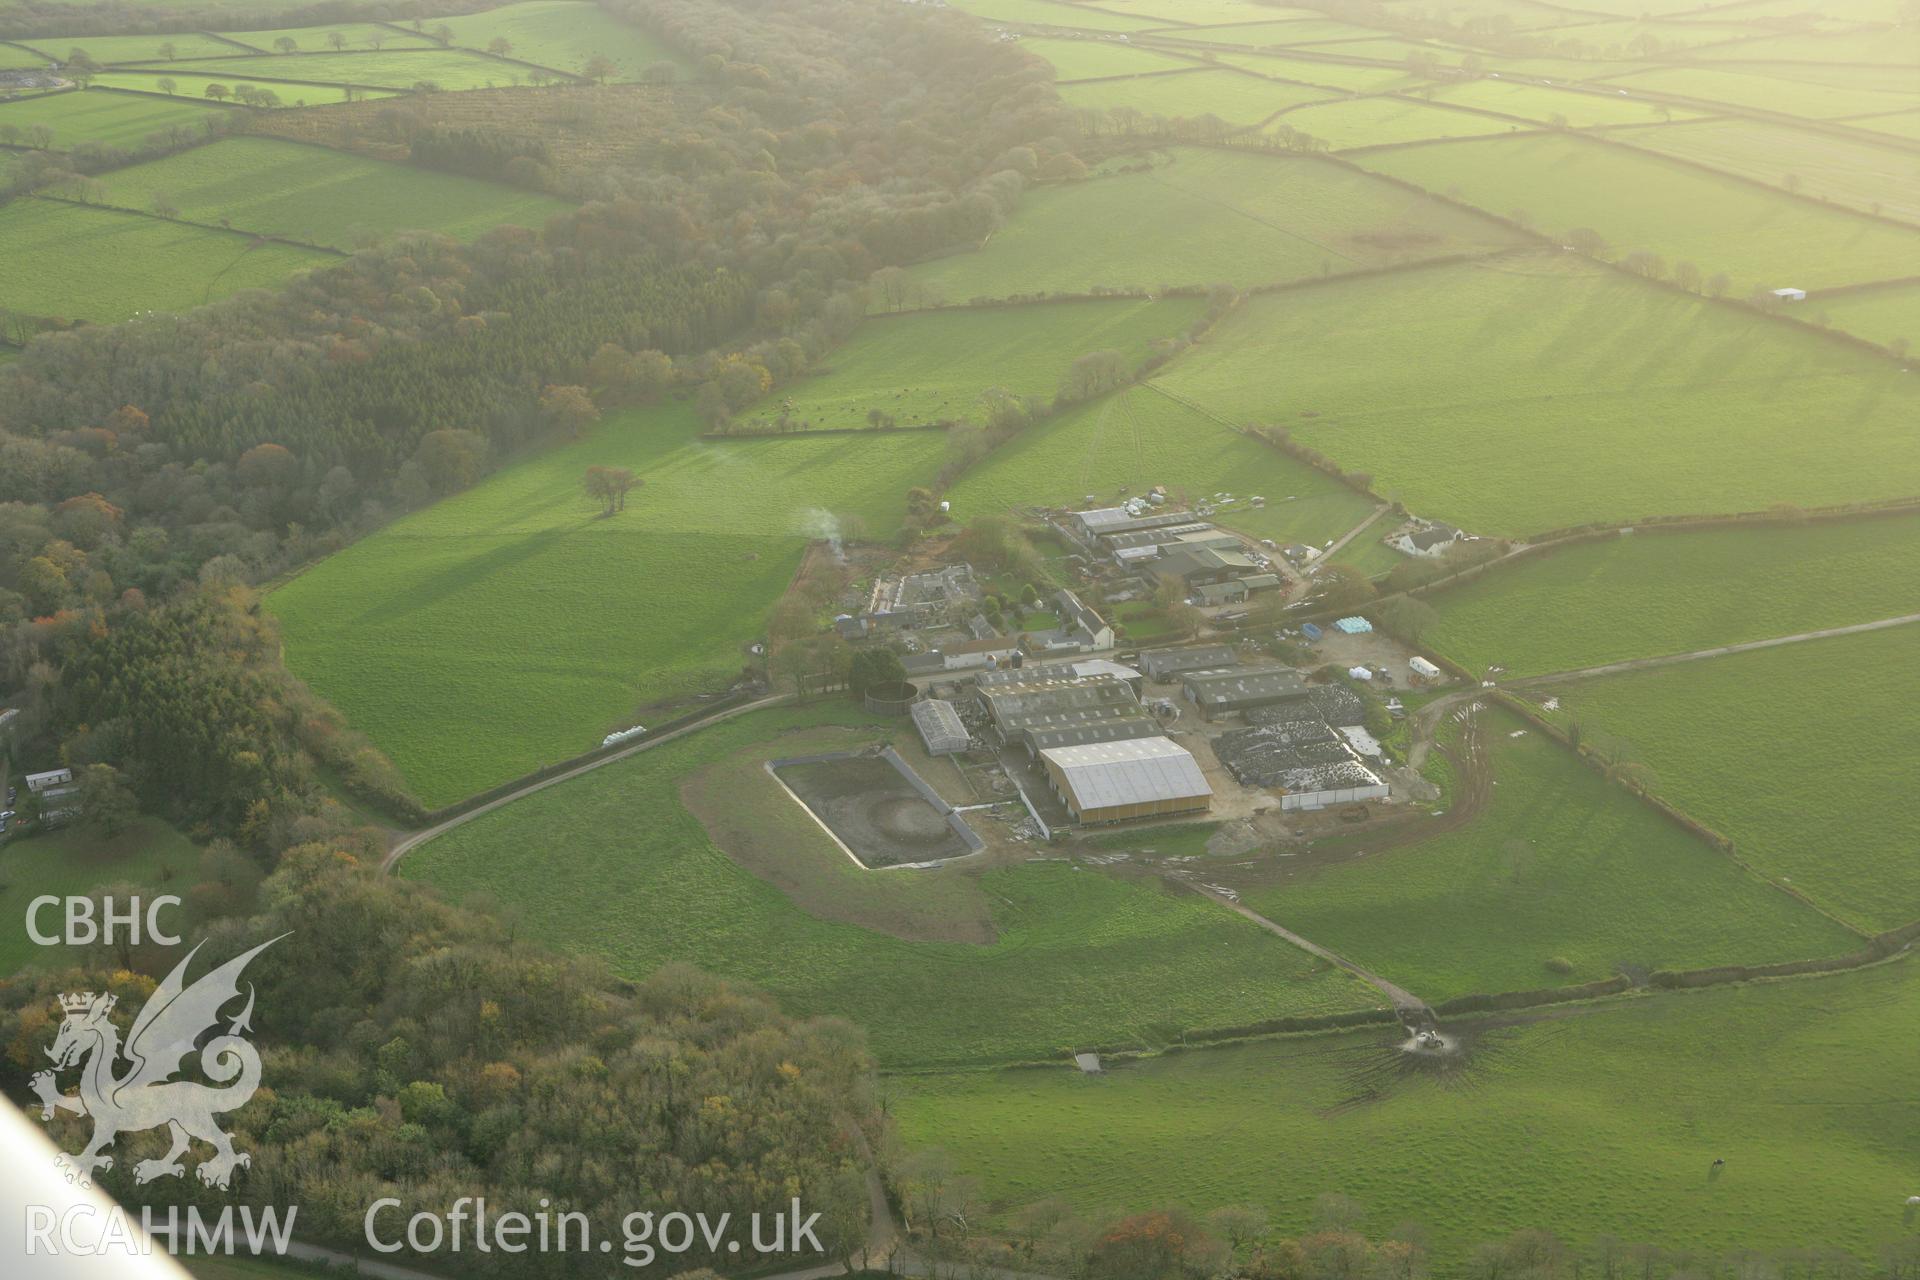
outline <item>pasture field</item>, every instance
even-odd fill
[[[1823,84],[1711,67],[1680,67],[1637,71],[1607,80],[1613,86],[1680,96],[1696,100],[1814,119],[1831,119],[1874,112],[1897,110],[1912,103],[1910,97],[1840,84]]]
[[[1048,0],[953,0],[953,7],[975,15],[990,22],[1032,26],[1046,26],[1073,29],[1128,32],[1163,25],[1161,19],[1102,12],[1079,5]]]
[[[1745,56],[1741,52],[1754,37],[1766,34],[1766,28],[1730,21],[1690,20],[1683,23],[1633,20],[1569,25],[1554,30],[1552,36],[1557,46],[1578,45],[1595,56],[1630,58],[1697,50],[1706,55]],[[1793,40],[1803,40],[1807,37],[1795,34]]]
[[[998,867],[980,873],[980,886],[992,905],[993,942],[917,942],[808,915],[777,888],[736,864],[680,801],[682,784],[693,772],[796,727],[866,718],[845,700],[818,707],[757,713],[611,765],[476,820],[410,854],[400,873],[461,893],[484,890],[518,906],[527,933],[571,953],[602,957],[617,972],[637,978],[672,960],[760,986],[796,1015],[846,1015],[864,1027],[884,1064],[910,1066],[1051,1058],[1087,1044],[1165,1044],[1184,1029],[1378,1005],[1374,992],[1201,897],[1055,862]],[[779,794],[761,771],[764,796]]]
[[[394,96],[401,90],[349,88],[342,86],[290,83],[249,75],[242,78],[201,72],[183,73],[167,68],[158,70],[129,69],[103,73],[95,78],[94,88],[113,88],[192,101],[203,100],[207,86],[218,83],[231,91],[243,85],[272,90],[279,98],[281,107],[320,105],[352,99],[369,100]],[[157,82],[162,79],[172,79],[176,86],[175,94],[167,95]]]
[[[1109,111],[1128,107],[1150,116],[1193,119],[1212,114],[1230,125],[1256,125],[1284,109],[1304,103],[1324,100],[1331,96],[1328,90],[1283,83],[1220,67],[1166,75],[1059,86],[1060,97],[1068,106]]]
[[[1467,56],[1465,52],[1438,45],[1393,38],[1371,38],[1308,43],[1296,47],[1305,52],[1376,60],[1400,66],[1412,54],[1431,54],[1437,56],[1443,64],[1456,65]]]
[[[1483,115],[1399,98],[1373,97],[1311,106],[1288,111],[1268,126],[1270,133],[1285,125],[1327,142],[1335,150],[1448,138],[1475,137],[1505,133],[1524,126]]]
[[[1628,743],[1635,758],[1652,771],[1655,790],[1687,813],[1733,840],[1740,856],[1770,875],[1782,877],[1839,916],[1868,931],[1886,930],[1920,919],[1920,794],[1912,785],[1912,734],[1904,716],[1920,693],[1913,657],[1918,631],[1907,626],[1574,683],[1552,690],[1589,735],[1602,731]]]
[[[1906,139],[1920,140],[1920,111],[1894,113],[1849,121],[1849,127]]]
[[[1886,66],[1851,65],[1833,66],[1822,64],[1770,63],[1749,69],[1767,78],[1797,83],[1872,90],[1899,96],[1908,103],[1916,101],[1914,95],[1919,92],[1912,69]]]
[[[1863,520],[1611,537],[1529,557],[1427,598],[1442,614],[1422,641],[1473,671],[1499,664],[1512,677],[1575,670],[1629,659],[1680,653],[1887,618],[1920,610],[1912,585],[1920,580],[1920,517],[1899,516]]]
[[[236,228],[345,249],[395,230],[431,230],[468,240],[503,222],[534,228],[569,206],[554,198],[480,180],[266,138],[237,137],[102,175],[107,203],[143,210],[162,192],[186,220],[207,223],[227,221]]]
[[[25,925],[28,903],[42,895],[61,897],[85,895],[106,886],[125,884],[147,889],[173,882],[167,891],[182,895],[198,864],[199,850],[182,834],[158,818],[142,817],[110,837],[78,825],[27,838],[15,838],[0,851],[0,910],[8,923],[0,932],[0,975],[8,975],[30,966],[63,964],[80,948],[38,946],[27,935]],[[56,930],[57,908],[46,912],[41,921],[42,930]],[[178,912],[163,917],[164,927],[177,928],[182,922]]]
[[[581,75],[588,60],[603,55],[615,65],[614,81],[635,81],[654,63],[682,64],[680,56],[640,28],[617,19],[587,0],[532,0],[470,15],[445,19],[444,24],[454,32],[454,44],[484,51],[494,39],[505,38],[512,47],[507,57]]]
[[[1771,60],[1890,66],[1910,69],[1920,68],[1920,32],[1905,29],[1775,35],[1700,51],[1706,56],[1722,59],[1766,62]]]
[[[263,54],[277,54],[276,41],[282,38],[293,39],[299,52],[335,51],[334,36],[339,37],[345,49],[437,49],[443,46],[426,35],[376,22],[347,22],[305,27],[226,32],[222,34],[225,39],[250,47]],[[229,47],[224,51],[230,55],[239,51]]]
[[[967,472],[947,493],[956,517],[1042,506],[1076,506],[1090,493],[1104,500],[1123,491],[1138,494],[1162,483],[1179,499],[1198,500],[1219,491],[1267,497],[1267,506],[1218,512],[1216,521],[1275,542],[1324,542],[1358,523],[1372,507],[1363,496],[1272,448],[1252,440],[1148,388],[1136,388],[1087,404],[1023,432]]]
[[[96,63],[103,65],[122,63],[229,56],[243,51],[211,35],[190,32],[160,34],[51,36],[23,38],[16,42],[51,59],[65,62],[74,49],[84,50]],[[161,48],[166,45],[174,47],[171,57]]]
[[[1904,443],[1920,403],[1920,388],[1885,359],[1782,324],[1662,290],[1562,253],[1444,266],[1286,291],[1251,299],[1154,380],[1232,421],[1276,423],[1349,468],[1371,472],[1377,492],[1480,533],[1517,535],[1597,520],[1638,520],[1654,515],[1763,510],[1780,501],[1812,506],[1920,493],[1920,460]]]
[[[1515,238],[1499,225],[1326,161],[1306,157],[1174,149],[1170,161],[1147,171],[1037,188],[1023,198],[1015,214],[981,250],[940,258],[913,269],[917,280],[948,301],[1049,292],[1084,292],[1101,286],[1146,288],[1224,282],[1246,286],[1510,246]]]
[[[281,621],[288,665],[389,753],[426,805],[439,806],[595,746],[608,730],[628,725],[636,708],[661,698],[730,684],[826,514],[857,516],[875,539],[889,538],[903,517],[903,494],[936,471],[946,443],[938,432],[910,432],[877,439],[843,434],[703,442],[692,409],[679,404],[610,417],[579,442],[551,449],[494,473],[473,488],[400,520],[306,571],[268,595],[267,606]],[[585,468],[597,464],[631,468],[643,479],[624,512],[607,519],[581,489]]]
[[[0,309],[99,322],[118,321],[148,310],[179,311],[249,288],[277,286],[295,271],[334,260],[315,251],[287,245],[255,242],[241,235],[171,223],[146,216],[22,197],[0,208],[0,260],[8,264],[0,280]]]
[[[1816,308],[1815,315],[1825,315],[1834,327],[1872,342],[1909,351],[1920,345],[1920,282],[1867,289],[1809,299],[1808,305]]]
[[[1480,108],[1546,124],[1560,118],[1573,128],[1611,125],[1652,123],[1668,118],[1684,119],[1697,114],[1682,108],[1667,108],[1641,100],[1620,97],[1616,94],[1564,90],[1507,80],[1480,79],[1436,89],[1432,96],[1437,103]]]
[[[1540,1224],[1585,1245],[1602,1236],[1718,1255],[1734,1250],[1838,1245],[1865,1256],[1903,1232],[1896,1190],[1909,1182],[1920,1117],[1886,1081],[1920,1032],[1920,981],[1910,960],[1846,975],[1609,1001],[1552,1016],[1457,1023],[1471,1043],[1464,1068],[1443,1076],[1406,1068],[1382,1031],[1288,1038],[1177,1054],[1116,1067],[1096,1080],[1063,1069],[933,1074],[891,1078],[886,1087],[907,1147],[944,1147],[960,1171],[979,1178],[985,1204],[1004,1220],[1015,1208],[1055,1195],[1084,1211],[1257,1204],[1288,1234],[1310,1230],[1312,1202],[1321,1192],[1345,1192],[1367,1207],[1361,1229],[1376,1239],[1406,1220],[1426,1225],[1441,1256],[1464,1258],[1473,1245]],[[1715,1158],[1727,1160],[1721,1178],[1708,1179]]]
[[[1691,260],[1707,274],[1727,273],[1737,296],[1755,288],[1791,284],[1810,289],[1912,275],[1920,254],[1920,234],[1839,209],[1791,199],[1659,157],[1575,136],[1547,134],[1380,152],[1361,157],[1360,164],[1435,191],[1457,191],[1464,200],[1502,215],[1523,209],[1535,225],[1557,234],[1579,226],[1596,229],[1618,255],[1641,249],[1663,255],[1668,261]]]
[[[44,68],[49,60],[47,56],[30,49],[8,43],[0,42],[0,70],[9,70],[22,68],[37,69]]]
[[[22,128],[41,123],[53,130],[53,149],[66,150],[87,142],[125,148],[139,144],[147,135],[175,127],[198,129],[220,119],[213,104],[183,100],[173,101],[97,90],[47,95],[0,104],[0,127],[11,125]]]
[[[1338,842],[1349,857],[1279,886],[1245,893],[1243,901],[1264,915],[1434,1002],[1464,995],[1572,985],[1610,977],[1624,966],[1646,971],[1815,958],[1857,950],[1860,939],[1656,813],[1515,715],[1482,710],[1495,786],[1485,808],[1458,830],[1387,851],[1366,851],[1364,836]]]
[[[1253,49],[1377,37],[1380,31],[1341,22],[1312,19],[1294,19],[1237,25],[1225,25],[1167,33],[1183,40]]]
[[[1527,0],[1410,0],[1409,4],[1389,4],[1389,12],[1396,17],[1407,14],[1432,15],[1456,27],[1478,20],[1491,19],[1501,20],[1512,30],[1529,30],[1559,26],[1580,20],[1576,15]]]
[[[1410,88],[1423,82],[1410,75],[1402,68],[1385,68],[1298,57],[1224,51],[1214,56],[1214,61],[1271,77],[1356,92],[1378,92]]]
[[[1117,13],[1154,19],[1170,24],[1221,25],[1291,18],[1319,18],[1320,14],[1314,10],[1281,8],[1243,0],[1102,0],[1095,7]]]
[[[1613,138],[1634,146],[1685,159],[1772,186],[1796,191],[1852,208],[1920,224],[1920,156],[1898,148],[1851,140],[1768,122],[1727,119],[1615,132]]]
[[[284,56],[246,57],[169,64],[166,74],[202,74],[229,82],[236,79],[281,78],[325,84],[360,85],[406,90],[422,83],[432,83],[445,90],[507,86],[524,82],[529,70],[479,53],[456,49],[408,51],[298,53]]]
[[[1021,41],[1021,48],[1026,52],[1040,56],[1054,66],[1057,79],[1062,82],[1090,78],[1195,68],[1199,64],[1189,58],[1144,48],[1124,46],[1102,41],[1038,38]]]
[[[828,367],[796,385],[775,392],[741,417],[769,421],[785,408],[789,417],[815,428],[866,428],[868,411],[878,408],[904,426],[980,417],[980,394],[992,386],[1051,402],[1075,358],[1104,349],[1118,349],[1136,369],[1156,339],[1181,335],[1204,313],[1205,301],[1197,297],[1156,300],[1121,299],[976,310],[955,310],[872,317],[830,357]]]

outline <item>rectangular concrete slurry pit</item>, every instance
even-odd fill
[[[984,843],[959,815],[890,747],[878,751],[836,752],[767,761],[767,771],[856,864],[868,869],[905,869],[931,867],[982,851]]]

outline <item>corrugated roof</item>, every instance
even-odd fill
[[[1188,752],[1163,736],[1043,750],[1041,756],[1056,768],[1078,811],[1209,796],[1213,794],[1195,758]]]
[[[1190,670],[1227,666],[1237,662],[1236,650],[1226,645],[1213,645],[1145,651],[1141,655],[1141,666],[1156,679]]]
[[[928,750],[933,753],[964,748],[970,740],[970,736],[952,703],[939,699],[926,699],[911,705],[910,714]]]
[[[1150,717],[1129,715],[1092,720],[1080,724],[1061,727],[1029,727],[1023,735],[1029,750],[1035,753],[1050,749],[1156,736],[1162,735],[1159,723]]]

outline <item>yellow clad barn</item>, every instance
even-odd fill
[[[1084,824],[1108,823],[1137,818],[1207,811],[1213,794],[1194,756],[1164,736],[1045,749],[1039,753],[1052,786],[1077,821]]]

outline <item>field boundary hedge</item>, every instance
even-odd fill
[[[1747,874],[1789,896],[1859,938],[1871,938],[1861,928],[1840,917],[1798,888],[1761,870],[1739,854],[1732,838],[1709,826],[1642,785],[1609,777],[1610,781],[1663,818],[1720,853]],[[1505,689],[1486,690],[1489,698],[1574,754],[1576,758],[1606,776],[1604,765],[1584,742],[1575,742],[1569,733],[1547,720],[1533,706]]]
[[[224,227],[217,224],[200,222],[182,217],[169,217],[150,211],[112,203],[84,201],[66,197],[34,192],[30,198],[76,207],[96,209],[205,230],[219,234],[238,236],[252,241],[277,243],[345,258],[351,256],[348,252],[333,246],[304,241],[285,236],[251,231],[236,227]]]

